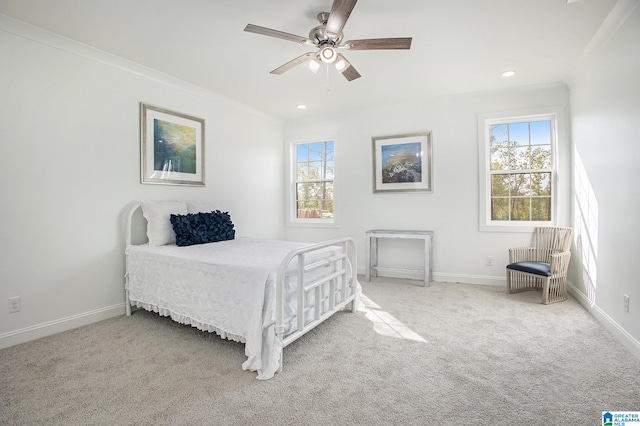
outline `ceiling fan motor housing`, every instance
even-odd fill
[[[339,33],[338,37],[332,38],[327,33],[325,24],[315,27],[309,32],[309,39],[317,46],[328,43],[331,43],[335,45],[339,45],[343,38],[343,33]]]
[[[314,28],[309,33],[309,39],[320,49],[318,55],[322,62],[327,63],[331,63],[335,62],[337,55],[336,47],[339,45],[343,38],[343,33],[340,33],[337,37],[333,37],[326,32],[326,25],[330,14],[327,12],[322,12],[317,15],[317,19],[322,24]]]

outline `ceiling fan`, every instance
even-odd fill
[[[249,24],[245,27],[244,31],[277,38],[317,47],[317,51],[303,54],[270,72],[279,75],[299,65],[304,64],[314,73],[319,69],[322,63],[333,64],[338,72],[342,74],[349,82],[362,76],[337,49],[358,50],[380,50],[399,49],[406,50],[410,49],[412,37],[350,40],[343,42],[343,29],[355,5],[358,0],[334,0],[330,13],[322,12],[317,15],[320,25],[311,30],[308,38],[272,29]]]

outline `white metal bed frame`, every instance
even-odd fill
[[[284,348],[314,328],[337,312],[350,305],[350,310],[355,313],[358,309],[360,288],[357,278],[357,253],[354,240],[348,237],[326,241],[302,247],[289,252],[278,268],[276,279],[276,318],[275,331]],[[146,239],[146,219],[142,218],[141,203],[135,203],[125,215],[124,219],[126,247],[137,244],[144,244]],[[285,316],[284,286],[286,274],[293,262],[297,262],[297,290],[296,313],[302,312],[306,313],[297,316],[296,327],[285,336],[285,326],[292,320],[292,316]],[[339,253],[305,265],[305,256],[331,246],[340,247]],[[125,271],[125,287],[126,315],[130,316],[132,312],[129,294],[128,271]],[[306,314],[310,309],[306,304],[306,293],[314,291],[313,317],[310,321]],[[308,283],[306,274],[324,267],[328,272]],[[329,294],[322,295],[322,286],[329,283]],[[283,361],[281,356],[278,372],[282,371]],[[321,309],[328,303],[328,310]],[[134,229],[137,223],[141,229]]]

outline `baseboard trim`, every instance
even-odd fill
[[[440,273],[434,273],[433,276],[434,281],[443,282],[448,282],[483,285],[502,286],[506,286],[506,278],[503,276],[496,276],[474,275],[462,274]]]
[[[58,333],[87,325],[117,316],[124,315],[125,311],[125,303],[119,304],[82,313],[64,318],[0,334],[0,349],[2,349]]]
[[[636,358],[640,359],[640,342],[632,336],[622,327],[606,313],[596,305],[592,305],[588,297],[577,288],[573,284],[569,282],[569,292],[588,312],[610,332],[611,332],[616,339],[633,354]]]
[[[436,272],[432,272],[432,281],[486,285],[495,285],[502,286],[506,285],[506,278],[503,276],[493,276],[475,275],[459,274]],[[393,273],[380,271],[378,275],[382,277],[403,278],[417,280],[424,280],[422,273],[400,272],[402,271],[391,272]],[[358,274],[365,276],[365,268],[358,268]]]

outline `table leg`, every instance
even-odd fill
[[[424,250],[424,284],[425,288],[428,284],[429,276],[429,249],[428,238],[425,238],[424,241],[425,245]]]
[[[371,278],[371,237],[367,236],[366,238],[365,247],[365,281],[369,282]]]
[[[432,263],[431,254],[431,238],[427,236],[424,240],[425,244],[424,251],[425,249],[424,270],[424,286],[430,286],[431,278]]]
[[[371,273],[373,277],[377,277],[378,276],[377,269],[375,268],[378,264],[378,241],[377,237],[372,237],[371,240]]]

